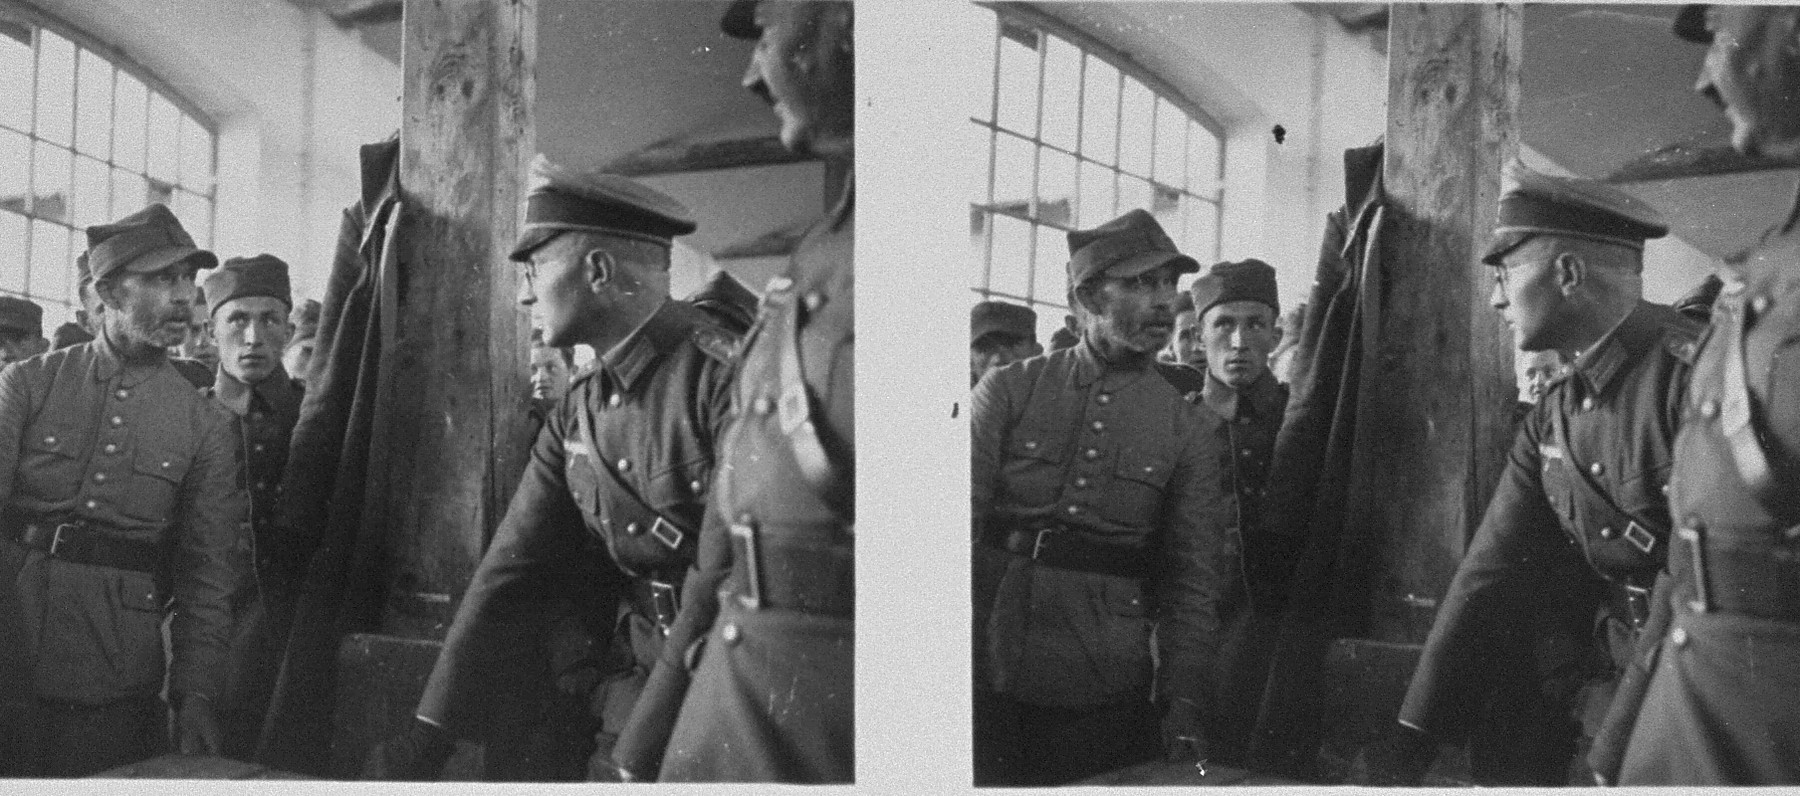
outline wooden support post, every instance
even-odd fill
[[[404,205],[398,247],[401,276],[397,338],[390,354],[392,388],[381,399],[386,431],[376,440],[379,481],[372,500],[383,504],[393,566],[382,632],[413,638],[441,638],[454,606],[510,498],[528,455],[526,352],[530,322],[515,300],[520,277],[507,255],[516,236],[525,171],[535,144],[532,108],[536,51],[536,4],[512,0],[405,0],[400,182]]]
[[[1518,5],[1412,3],[1391,6],[1385,183],[1394,222],[1381,247],[1383,278],[1376,325],[1378,373],[1365,379],[1364,418],[1385,433],[1358,441],[1346,528],[1363,528],[1362,536],[1376,540],[1371,635],[1382,641],[1422,642],[1440,600],[1495,487],[1512,435],[1512,336],[1489,302],[1493,276],[1479,260],[1494,223],[1502,165],[1517,156],[1521,10]]]

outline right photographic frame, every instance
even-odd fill
[[[1763,785],[1800,783],[1800,452],[1800,204],[1800,7],[1682,5],[1095,2],[958,4],[948,18],[988,72],[959,140],[973,142],[969,232],[973,777],[975,785]]]

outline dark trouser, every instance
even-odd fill
[[[165,704],[158,696],[151,695],[92,705],[37,699],[0,703],[0,776],[37,777],[84,777],[167,753],[168,749],[168,716]]]
[[[1041,786],[1066,784],[1151,760],[1159,754],[1159,721],[1153,706],[1145,699],[1076,708],[1030,704],[996,694],[977,702],[977,709],[989,715],[976,717],[977,725],[990,739],[977,739],[977,749],[990,749],[990,760],[1004,761],[1003,770],[977,773],[977,785]]]

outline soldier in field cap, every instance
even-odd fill
[[[978,383],[981,377],[993,369],[1040,354],[1044,349],[1036,340],[1036,313],[1030,307],[998,301],[982,301],[971,309],[971,333],[970,356],[971,387]]]
[[[43,308],[36,303],[17,296],[0,295],[0,367],[19,361],[42,352],[50,345],[43,335]]]
[[[253,756],[285,639],[283,617],[306,563],[284,546],[291,540],[275,526],[277,494],[304,391],[283,368],[280,357],[292,327],[289,321],[291,298],[287,264],[272,254],[229,259],[210,273],[203,283],[208,300],[207,331],[220,360],[207,392],[235,414],[245,446],[246,481],[251,502],[251,536],[247,541],[257,577],[238,591],[233,600],[234,626],[229,688],[221,708],[228,757],[247,760]]]
[[[1669,484],[1671,510],[1678,523],[1653,621],[1658,632],[1645,634],[1594,758],[1595,769],[1621,785],[1800,785],[1800,592],[1800,337],[1800,208],[1792,207],[1746,251],[1725,259],[1721,286],[1682,410]],[[1673,32],[1684,40],[1709,46],[1695,90],[1720,105],[1731,124],[1735,149],[1792,165],[1800,161],[1800,10],[1782,5],[1695,5],[1681,9]],[[1608,761],[1603,755],[1622,734],[1630,740]]]
[[[1243,765],[1259,703],[1290,562],[1299,553],[1282,539],[1270,536],[1262,525],[1262,496],[1266,488],[1276,440],[1285,412],[1290,391],[1270,372],[1269,357],[1277,342],[1276,323],[1280,309],[1274,268],[1259,259],[1216,263],[1190,286],[1206,373],[1201,391],[1202,402],[1224,420],[1219,443],[1230,451],[1231,478],[1240,514],[1236,537],[1230,546],[1242,551],[1245,578],[1232,580],[1221,601],[1220,618],[1224,631],[1217,683],[1221,689],[1209,729],[1217,757],[1226,765]]]
[[[195,391],[170,365],[167,350],[187,333],[196,270],[215,266],[216,257],[198,248],[167,208],[158,203],[116,222],[87,228],[93,292],[104,305],[99,339],[42,355],[0,370],[0,584],[0,678],[10,684],[0,712],[0,774],[82,776],[153,756],[169,748],[165,686],[175,717],[175,745],[181,752],[217,754],[222,747],[215,706],[223,688],[231,623],[230,596],[247,574],[240,549],[247,509],[239,482],[237,426],[227,411]]]
[[[1418,783],[1440,744],[1468,742],[1472,774],[1480,785],[1590,784],[1580,751],[1592,741],[1636,640],[1648,619],[1650,590],[1668,555],[1671,520],[1665,489],[1676,427],[1701,325],[1668,307],[1642,300],[1643,242],[1664,235],[1668,227],[1654,208],[1612,186],[1584,179],[1547,176],[1515,164],[1505,174],[1497,226],[1483,260],[1494,269],[1493,304],[1513,327],[1523,352],[1556,351],[1570,362],[1568,377],[1550,386],[1521,424],[1501,478],[1436,617],[1391,737],[1364,753],[1369,782]]]
[[[981,380],[972,401],[974,591],[977,596],[976,773],[978,784],[1043,785],[1069,782],[1157,757],[1204,763],[1218,625],[1216,606],[1232,563],[1224,560],[1223,544],[1236,523],[1217,415],[1185,397],[1170,378],[1199,376],[1186,366],[1156,362],[1173,333],[1177,276],[1198,270],[1195,260],[1179,252],[1149,212],[1136,210],[1097,228],[1069,232],[1069,298],[1085,335],[1078,345],[1000,368]]]
[[[612,760],[613,746],[684,599],[683,580],[692,562],[714,470],[715,452],[731,400],[728,388],[738,334],[706,311],[669,295],[671,239],[695,231],[697,224],[681,203],[628,177],[556,166],[540,156],[532,163],[524,226],[511,256],[524,271],[518,300],[528,307],[547,347],[587,344],[599,354],[595,363],[578,375],[541,429],[519,487],[463,598],[420,702],[414,728],[377,748],[369,774],[386,778],[437,779],[456,738],[486,741],[489,779],[620,779]],[[554,740],[580,750],[571,769],[520,768],[529,756],[566,764],[559,752],[506,746],[546,719],[532,710],[548,685],[530,675],[548,668],[544,650],[550,623],[572,603],[601,611],[582,624],[607,629],[596,641],[597,683],[567,677],[557,685],[591,697],[592,735]]]

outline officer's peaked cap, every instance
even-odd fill
[[[1539,173],[1515,162],[1504,173],[1498,218],[1492,241],[1481,261],[1489,265],[1501,265],[1503,257],[1537,234],[1588,239],[1625,246],[1642,251],[1644,240],[1666,236],[1669,227],[1657,209],[1613,186],[1587,179],[1556,177]]]
[[[531,163],[524,225],[510,259],[528,261],[530,253],[564,231],[587,231],[636,239],[670,246],[673,237],[693,232],[698,227],[689,210],[677,200],[627,177],[590,170],[583,171],[556,165],[540,154]]]

